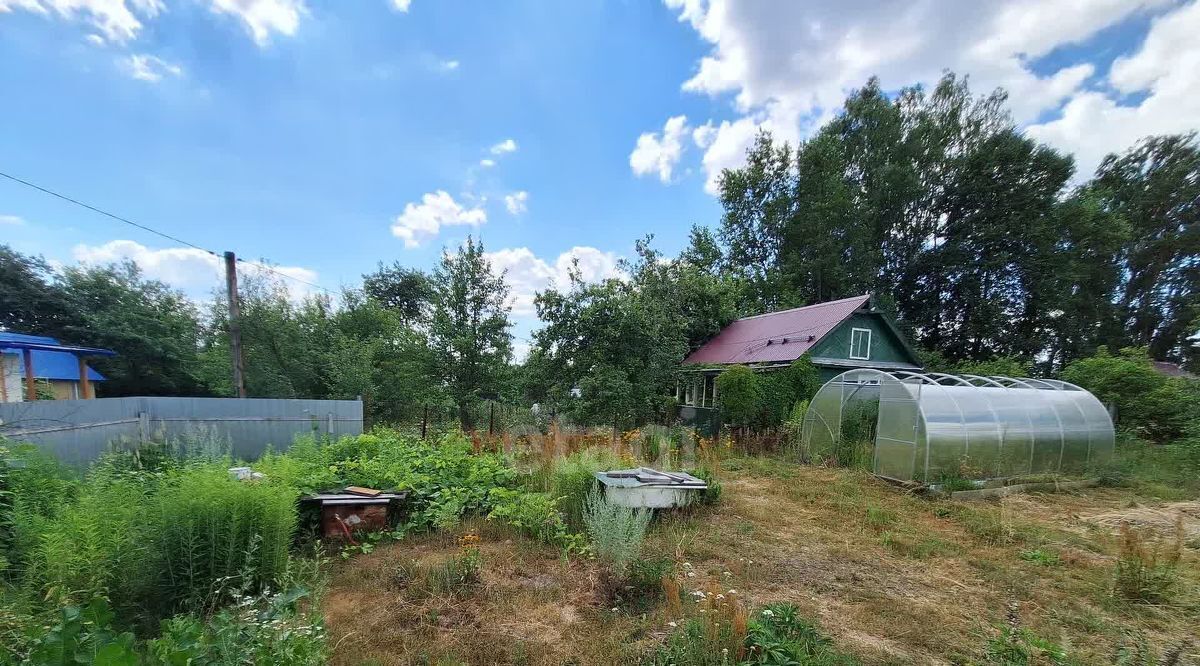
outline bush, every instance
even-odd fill
[[[1123,348],[1115,357],[1104,347],[1100,347],[1094,356],[1072,362],[1062,372],[1062,379],[1090,390],[1102,403],[1116,405],[1117,427],[1154,442],[1163,442],[1182,437],[1190,425],[1200,418],[1200,400],[1184,379],[1169,377],[1158,372],[1151,364],[1146,348]]]
[[[749,425],[760,411],[761,391],[756,373],[745,365],[733,365],[721,372],[716,379],[716,387],[721,413],[727,423],[735,425]]]
[[[135,666],[138,662],[135,635],[127,632],[119,633],[112,628],[114,616],[103,599],[97,598],[85,606],[68,606],[60,610],[59,622],[33,640],[26,663],[45,665],[56,664],[106,664],[114,666]]]
[[[651,511],[647,509],[633,509],[610,502],[601,489],[592,490],[585,507],[584,522],[595,553],[617,579],[625,579],[630,565],[639,554],[651,516]]]

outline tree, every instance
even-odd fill
[[[208,395],[209,389],[202,376],[199,349],[200,324],[195,306],[181,293],[158,281],[145,279],[136,265],[129,261],[104,267],[66,267],[59,277],[59,287],[74,313],[74,322],[63,327],[59,335],[66,342],[113,349],[117,356],[92,359],[88,362],[108,379],[97,386],[97,393],[102,396],[157,395],[176,396]]]
[[[60,337],[67,326],[78,324],[77,315],[63,292],[55,283],[57,276],[44,259],[20,254],[7,245],[0,245],[0,328],[18,332]]]
[[[419,270],[404,267],[398,261],[388,266],[381,262],[375,272],[363,276],[363,290],[366,295],[397,314],[402,324],[409,324],[427,321],[434,292],[428,275]]]
[[[1118,312],[1125,329],[1125,341],[1134,346],[1147,346],[1152,358],[1180,360],[1187,345],[1186,338],[1196,332],[1190,325],[1200,314],[1200,234],[1200,145],[1193,134],[1148,137],[1122,155],[1108,155],[1098,168],[1092,188],[1108,210],[1122,218],[1131,228],[1130,242],[1123,251],[1122,281],[1119,291]]]
[[[429,329],[434,371],[457,408],[464,431],[472,428],[471,407],[483,399],[497,394],[512,354],[508,299],[509,289],[502,275],[496,275],[484,255],[483,245],[469,237],[456,253],[443,252],[441,263],[433,273],[434,307]]]

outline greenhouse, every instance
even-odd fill
[[[870,468],[876,474],[888,478],[933,483],[952,478],[983,479],[1042,473],[1077,473],[1113,455],[1114,431],[1110,414],[1094,395],[1075,385],[1056,380],[853,369],[826,383],[812,398],[802,427],[802,446],[807,459]]]

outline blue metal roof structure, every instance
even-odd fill
[[[34,372],[37,379],[54,380],[79,381],[80,375],[77,355],[73,352],[79,352],[85,355],[114,355],[112,351],[65,345],[50,337],[0,331],[0,353],[20,356],[23,349],[31,349]],[[88,372],[89,381],[106,381],[105,377],[95,370],[89,367]]]

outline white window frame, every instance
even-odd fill
[[[848,357],[853,360],[870,360],[870,356],[872,339],[872,330],[863,328],[851,328],[849,356]],[[855,356],[855,340],[858,333],[866,333],[866,356]]]

